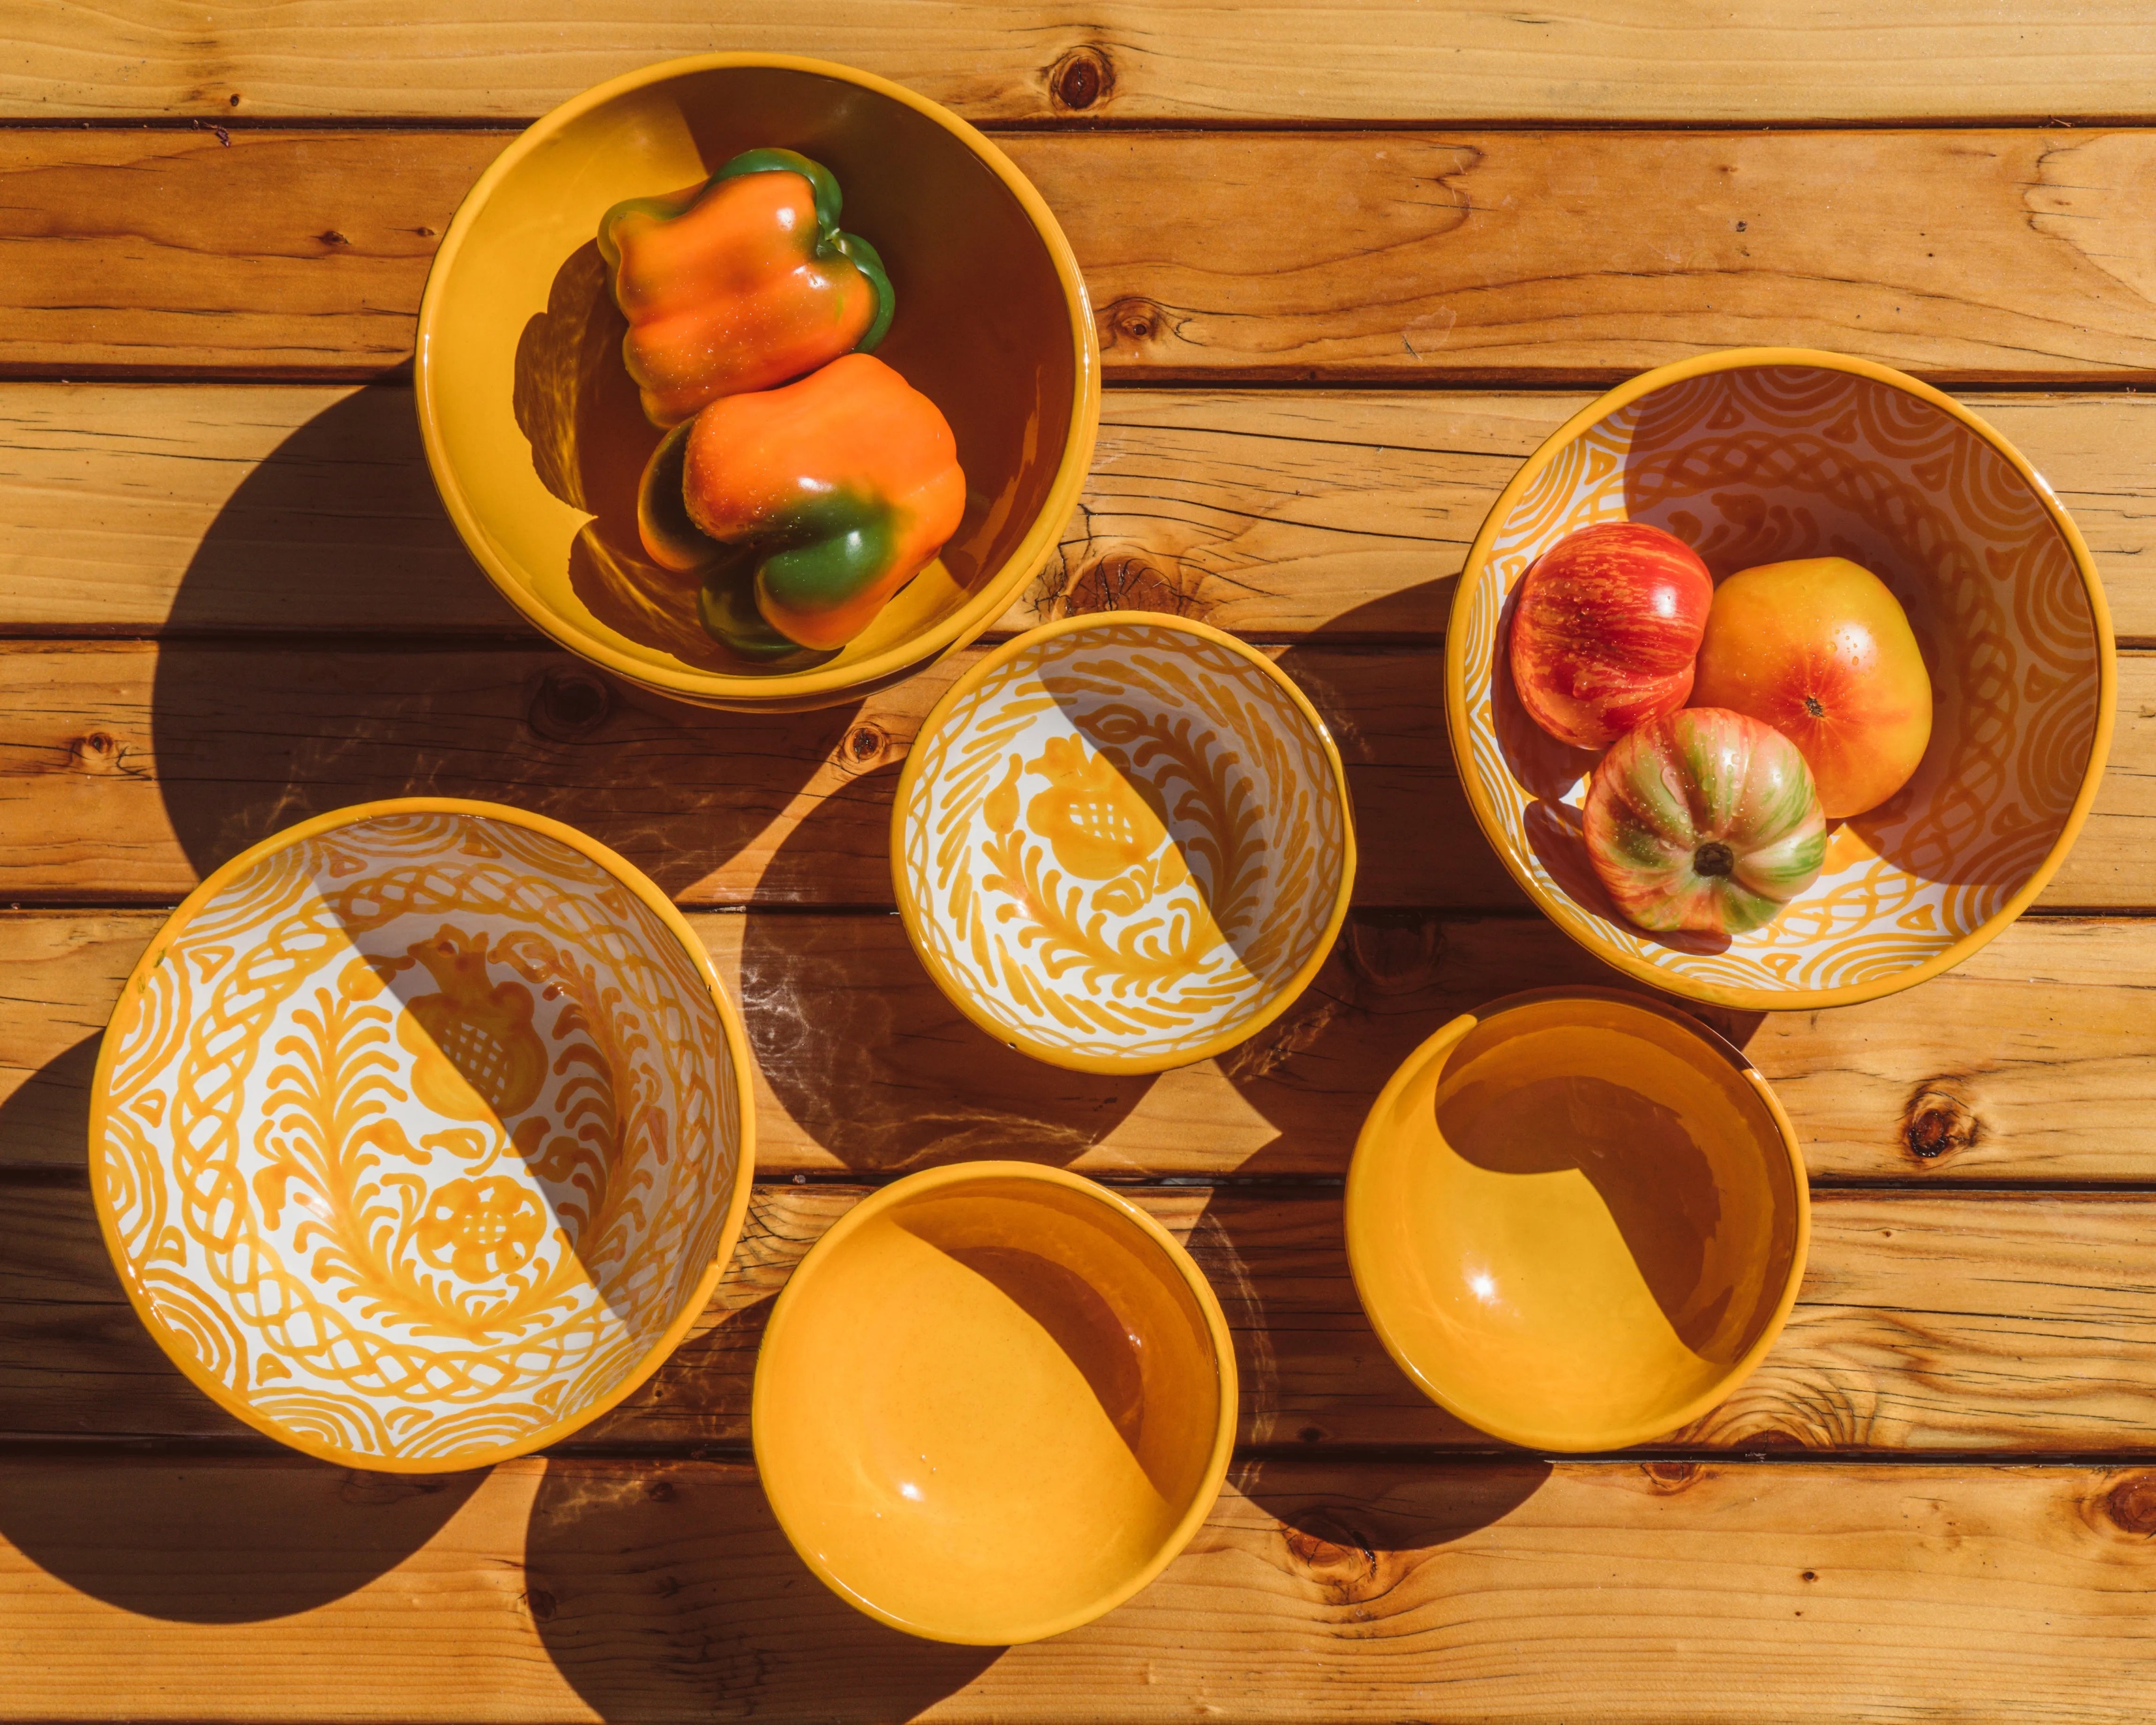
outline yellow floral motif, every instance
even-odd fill
[[[415,1096],[436,1112],[459,1119],[489,1122],[495,1126],[531,1107],[546,1078],[547,1050],[531,1025],[535,1006],[530,989],[513,982],[489,985],[489,937],[483,932],[469,937],[446,925],[431,938],[410,945],[406,958],[425,967],[439,991],[409,1000],[397,1025],[398,1040],[414,1057],[412,1081]]]
[[[497,1177],[480,1180],[459,1179],[438,1189],[428,1199],[417,1230],[418,1249],[429,1261],[470,1281],[484,1281],[519,1270],[528,1261],[546,1230],[545,1213],[533,1195],[509,1178]]]
[[[1168,826],[1157,787],[1132,777],[1128,762],[1112,749],[1088,756],[1081,740],[1072,737],[1050,736],[1027,770],[1048,778],[1051,787],[1034,797],[1027,806],[1026,823],[1034,833],[1049,841],[1059,863],[1072,875],[1084,880],[1106,880],[1150,859],[1168,841]]]

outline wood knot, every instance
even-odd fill
[[[1699,1464],[1686,1461],[1662,1461],[1641,1464],[1641,1471],[1657,1495],[1675,1495],[1686,1489],[1697,1481],[1702,1474]]]
[[[1113,95],[1115,83],[1112,63],[1105,49],[1091,44],[1072,49],[1048,69],[1047,84],[1053,106],[1060,112],[1081,113],[1091,110]]]
[[[542,1590],[533,1590],[525,1594],[525,1602],[530,1615],[535,1621],[542,1623],[553,1619],[557,1609],[557,1603],[551,1593]]]
[[[86,732],[75,739],[69,747],[69,765],[74,770],[98,776],[142,776],[144,769],[135,761],[134,752],[123,740],[100,728]]]
[[[594,673],[578,666],[558,665],[542,674],[526,710],[529,727],[540,737],[556,742],[572,743],[585,741],[601,728],[613,714],[614,697],[610,685]]]
[[[1284,1540],[1291,1562],[1299,1572],[1327,1589],[1338,1603],[1350,1603],[1368,1598],[1380,1590],[1381,1563],[1371,1543],[1354,1528],[1322,1512],[1296,1525],[1283,1526]]]
[[[1120,345],[1145,346],[1169,334],[1168,321],[1161,305],[1143,297],[1127,296],[1110,303],[1097,314],[1101,336],[1104,346],[1111,349]]]
[[[644,1489],[644,1496],[650,1502],[665,1502],[673,1501],[675,1496],[675,1489],[672,1482],[664,1480],[648,1481]]]
[[[2108,1518],[2124,1533],[2140,1538],[2156,1538],[2156,1473],[2141,1471],[2120,1481],[2105,1495],[2104,1509]]]
[[[1935,1078],[1917,1086],[1906,1109],[1902,1136],[1907,1148],[1917,1161],[1932,1164],[1974,1147],[1981,1140],[1982,1125],[1952,1078]]]
[[[1142,610],[1187,617],[1197,608],[1192,598],[1180,590],[1170,578],[1142,557],[1124,555],[1102,558],[1085,567],[1064,595],[1063,613],[1067,616],[1116,610]]]
[[[1430,985],[1445,951],[1445,938],[1439,918],[1422,912],[1378,911],[1357,912],[1348,922],[1343,948],[1351,970],[1369,992],[1383,998],[1414,993]]]
[[[325,245],[337,246],[349,245],[351,242],[341,231],[332,228],[326,229],[317,237],[319,241]]]
[[[836,750],[836,762],[841,769],[850,773],[863,773],[881,762],[890,751],[891,742],[887,734],[874,723],[864,721],[848,728]]]

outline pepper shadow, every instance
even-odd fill
[[[1142,1100],[1154,1082],[1152,1075],[1094,1075],[1057,1068],[1021,1054],[976,1027],[940,990],[920,963],[898,915],[821,916],[759,904],[746,916],[739,973],[745,1024],[766,1080],[791,1119],[819,1147],[849,1168],[887,1173],[988,1156],[1065,1165],[1101,1143]],[[785,879],[805,873],[847,834],[867,827],[887,835],[896,768],[854,776],[806,814],[781,845],[771,869]]]
[[[752,845],[815,774],[853,721],[847,706],[797,715],[732,715],[680,704],[620,682],[552,646],[513,613],[467,556],[431,485],[408,388],[379,384],[340,397],[293,431],[242,480],[203,536],[175,596],[150,691],[151,769],[172,835],[197,878],[261,839],[311,815],[376,798],[430,794],[506,802],[567,821],[620,850],[672,894],[682,894]],[[122,773],[141,757],[122,750]]]
[[[531,1510],[526,1547],[526,1599],[548,1656],[589,1707],[606,1720],[769,1716],[870,1722],[909,1719],[971,1683],[1001,1656],[1002,1648],[949,1645],[916,1639],[886,1627],[842,1602],[799,1560],[775,1520],[753,1468],[745,1464],[658,1463],[550,1459]]]

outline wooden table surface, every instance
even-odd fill
[[[1076,5],[721,0],[13,0],[0,18],[0,1717],[219,1720],[886,1719],[2148,1719],[2156,1698],[2156,7],[2145,0],[1576,0],[1559,10],[1378,0]],[[896,768],[921,715],[973,655],[855,707],[768,720],[694,712],[608,682],[522,627],[462,552],[425,473],[407,381],[414,312],[432,249],[465,187],[520,126],[588,85],[649,61],[718,47],[813,53],[896,76],[991,127],[1059,212],[1092,287],[1110,384],[1092,482],[1056,561],[1000,627],[1122,603],[1202,617],[1269,645],[1329,715],[1350,758],[1363,854],[1355,917],[1301,1005],[1231,1057],[1152,1080],[1089,1079],[1026,1062],[969,1029],[925,978],[891,910],[885,839]],[[1803,1136],[1816,1204],[1811,1266],[1786,1335],[1731,1403],[1650,1452],[1563,1461],[1502,1450],[1418,1397],[1361,1318],[1343,1261],[1340,1181],[1361,1115],[1391,1066],[1447,1015],[1525,985],[1614,981],[1532,912],[1471,823],[1444,737],[1439,650],[1453,578],[1496,489],[1589,391],[1677,356],[1741,343],[1813,344],[1882,359],[1968,394],[2048,475],[2096,550],[2120,635],[2118,730],[2094,817],[2039,906],[1965,967],[1916,990],[1844,1012],[1712,1017],[1773,1079]],[[644,1390],[568,1445],[481,1475],[398,1479],[323,1467],[252,1436],[172,1370],[129,1311],[96,1234],[85,1177],[87,1087],[103,1019],[160,916],[217,862],[305,814],[406,792],[501,798],[576,823],[627,854],[686,906],[744,1005],[760,1066],[757,1201],[730,1278],[692,1337]],[[906,1169],[982,1154],[1029,1156],[1122,1183],[1199,1254],[1236,1329],[1245,1406],[1231,1485],[1189,1551],[1138,1599],[1082,1631],[1005,1653],[915,1643],[851,1613],[791,1556],[747,1462],[747,1396],[760,1323],[791,1262],[870,1185]]]

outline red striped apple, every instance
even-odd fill
[[[1641,723],[1682,709],[1692,691],[1695,661],[1714,595],[1712,580],[1702,560],[1681,540],[1650,525],[1626,522],[1595,525],[1574,531],[1537,559],[1524,578],[1511,627],[1510,655],[1513,679],[1523,706],[1544,731],[1573,747],[1600,749]]]

